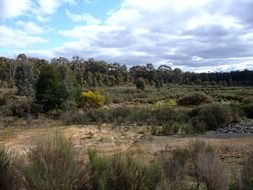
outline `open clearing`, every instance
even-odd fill
[[[253,136],[219,136],[214,134],[210,135],[188,136],[184,137],[168,136],[170,137],[159,136],[161,137],[146,135],[143,132],[130,130],[119,130],[113,129],[109,126],[104,126],[100,128],[96,126],[72,125],[74,126],[68,126],[44,128],[16,128],[0,129],[0,145],[7,147],[9,151],[13,152],[20,155],[24,154],[37,142],[55,134],[56,133],[64,133],[68,139],[70,139],[74,145],[77,154],[83,154],[84,156],[89,148],[93,148],[102,153],[108,155],[119,152],[129,151],[134,155],[139,155],[137,156],[151,159],[163,151],[170,151],[178,147],[182,148],[189,146],[190,143],[197,139],[205,141],[213,145],[217,150],[221,159],[222,159],[227,163],[233,163],[233,167],[237,167],[244,156],[249,150],[253,148]]]

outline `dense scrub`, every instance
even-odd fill
[[[177,100],[178,105],[188,106],[191,105],[198,105],[206,103],[210,103],[214,101],[213,100],[212,97],[205,95],[207,94],[201,93],[193,93],[195,94],[187,95],[182,97]]]
[[[229,124],[231,123],[235,123],[240,121],[240,117],[238,112],[229,106],[218,104],[210,104],[208,105],[204,105],[196,108],[192,110],[191,114],[191,121],[194,127],[199,131],[211,130],[215,130],[219,128],[225,127]]]
[[[160,107],[156,108],[150,107],[145,108],[131,107],[125,107],[125,106],[112,109],[93,109],[82,112],[74,112],[72,111],[64,113],[60,118],[67,124],[81,124],[104,123],[110,123],[114,124],[118,126],[125,125],[138,125],[142,126],[145,125],[154,126],[152,130],[152,134],[157,135],[165,135],[176,134],[180,130],[183,134],[196,133],[202,133],[208,130],[215,130],[227,126],[228,124],[235,123],[240,121],[241,117],[238,111],[230,106],[227,106],[219,104],[209,104],[196,107],[192,110],[175,110],[169,107]]]

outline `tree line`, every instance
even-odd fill
[[[58,74],[58,79],[65,82],[68,80],[74,80],[82,87],[114,86],[135,84],[140,79],[144,81],[148,85],[153,85],[157,87],[161,87],[166,84],[193,85],[212,85],[235,86],[253,86],[253,71],[247,70],[242,71],[222,72],[202,73],[184,72],[178,68],[173,69],[167,65],[162,65],[157,68],[154,67],[153,64],[139,65],[129,68],[125,65],[117,63],[108,63],[104,61],[91,59],[85,60],[82,58],[76,56],[69,60],[63,57],[55,58],[50,61],[50,62],[44,59],[29,57],[21,53],[16,59],[12,59],[4,57],[0,57],[0,87],[9,87],[21,85],[30,86],[32,87],[37,80],[42,68],[47,65],[55,70]],[[26,93],[30,95],[34,93],[28,90]]]

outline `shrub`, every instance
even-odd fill
[[[228,106],[219,104],[211,104],[207,105],[204,105],[194,109],[191,113],[193,129],[195,126],[199,128],[198,124],[202,124],[201,125],[200,131],[207,130],[215,130],[218,128],[226,127],[229,124],[233,122],[238,122],[239,118],[240,119],[239,115],[236,111],[236,110]],[[197,124],[196,125],[196,120],[197,122]]]
[[[31,117],[38,117],[39,113],[43,110],[42,109],[41,105],[33,103],[31,100],[27,99],[22,99],[14,101],[11,107],[13,117],[14,116],[21,117],[26,117],[24,118]]]
[[[103,106],[105,102],[105,97],[100,94],[99,92],[93,91],[86,91],[88,92],[83,92],[81,95],[79,103],[80,107],[87,108],[97,108]]]
[[[253,151],[251,151],[247,156],[245,159],[243,165],[244,163],[242,170],[242,177],[243,189],[248,190],[252,190],[253,188]]]
[[[228,189],[228,179],[227,172],[218,157],[214,149],[209,145],[202,141],[195,141],[191,146],[189,151],[190,157],[191,169],[189,173],[192,176],[196,179],[196,189],[199,189],[201,183],[204,183],[207,189],[208,190],[223,190]]]
[[[10,160],[7,154],[4,150],[0,150],[0,189],[5,189],[7,186],[7,180],[9,179],[6,179],[8,171]]]
[[[207,188],[207,190],[223,190],[228,189],[228,177],[227,172],[224,168],[217,156],[217,155],[211,152],[207,153],[203,153],[198,156],[197,163],[197,168],[199,172],[200,178],[205,184]]]
[[[2,103],[0,111],[0,115],[5,116],[26,117],[24,118],[32,116],[33,117],[38,117],[39,113],[42,109],[40,105],[33,103],[31,99],[26,98],[28,97],[13,96],[9,96],[8,98],[7,94],[3,97],[2,101],[0,98],[0,104]]]
[[[162,125],[162,127],[157,127],[157,126],[152,128],[152,131],[151,131],[153,135],[163,135],[165,136],[179,134],[191,134],[192,132],[189,125],[186,123],[182,123],[174,121],[175,122],[169,122]]]
[[[17,94],[23,96],[34,97],[34,88],[35,80],[33,71],[33,67],[32,64],[24,63],[22,63],[16,68],[15,73],[15,81],[17,88],[18,89]]]
[[[135,84],[136,88],[141,90],[145,90],[145,82],[143,78],[138,78],[135,82]]]
[[[184,186],[183,183],[184,177],[185,179],[187,169],[186,169],[188,157],[188,151],[184,149],[176,149],[170,154],[168,154],[168,152],[163,153],[160,157],[159,159],[162,170],[163,175],[159,185],[157,189],[162,190],[175,190],[180,189]]]
[[[52,138],[46,141],[40,142],[28,153],[28,164],[21,168],[20,170],[24,185],[27,190],[31,189],[32,190],[36,189],[38,190],[53,189],[70,190],[84,188],[88,186],[88,180],[87,169],[73,157],[75,155],[72,147],[71,143],[65,139],[62,135],[57,135]]]
[[[162,124],[170,122],[175,121],[177,117],[177,113],[171,108],[167,107],[159,109],[157,109],[153,110],[151,114],[151,115],[153,119],[153,123],[160,124]]]
[[[128,122],[133,123],[137,123],[139,125],[155,123],[155,117],[153,117],[152,112],[152,110],[147,108],[135,108],[137,109],[133,109],[133,110],[130,114],[127,119]]]
[[[178,99],[177,102],[178,105],[188,106],[193,105],[198,105],[206,103],[210,103],[213,102],[213,98],[203,93],[195,93],[193,94],[184,96]]]
[[[87,124],[91,121],[90,120],[87,116],[87,114],[83,112],[79,112],[75,110],[69,110],[67,111],[62,113],[61,117],[60,115],[60,120],[64,122],[64,123],[68,125],[75,124]]]
[[[150,168],[146,165],[129,156],[128,154],[119,154],[115,155],[110,158],[105,158],[100,156],[94,151],[89,151],[89,157],[91,165],[92,174],[93,188],[99,190],[151,190],[155,189],[160,178],[159,169]]]
[[[49,66],[43,66],[40,73],[36,86],[36,95],[35,95],[37,103],[43,105],[44,112],[45,111],[49,111],[49,110],[61,107],[62,105],[68,97],[66,89],[59,83],[58,74],[54,69],[53,67],[48,65]]]
[[[114,121],[115,123],[119,125],[125,122],[127,122],[129,115],[135,110],[133,109],[128,107],[122,106],[124,107],[119,107],[114,109],[109,112],[108,120],[110,121]]]
[[[239,105],[239,109],[243,111],[243,112],[247,118],[251,118],[252,120],[253,116],[253,103],[247,103],[249,104],[244,103],[244,104]]]
[[[198,117],[193,117],[190,121],[192,128],[193,131],[191,131],[195,134],[202,134],[206,132],[207,128],[207,123],[206,123],[203,121]],[[212,123],[209,123],[209,125],[212,125]],[[216,127],[216,122],[214,126]],[[213,121],[215,121],[214,119]]]
[[[11,159],[9,155],[4,149],[0,149],[0,189],[3,190],[12,190],[14,188],[14,184],[15,178],[14,174],[12,170],[11,161]]]

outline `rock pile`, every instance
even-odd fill
[[[216,132],[220,134],[253,134],[253,123],[246,122],[242,122],[240,123],[231,124],[227,127],[218,129]]]

